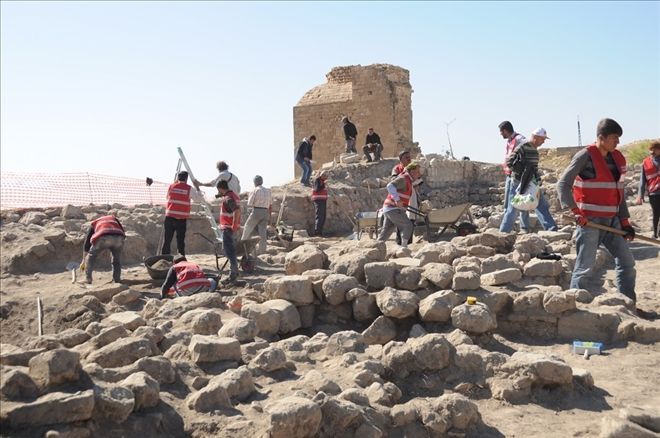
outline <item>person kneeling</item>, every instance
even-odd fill
[[[200,266],[192,262],[188,262],[185,256],[178,255],[173,258],[173,265],[169,270],[164,283],[161,288],[161,299],[168,298],[173,298],[179,296],[188,296],[200,292],[209,292],[215,290],[218,282],[214,279],[206,278],[204,273]]]

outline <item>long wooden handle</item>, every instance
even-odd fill
[[[587,227],[601,230],[605,231],[622,236],[624,236],[628,233],[620,229],[607,226],[588,221],[586,225]],[[639,235],[635,235],[635,240],[643,241],[660,246],[660,240],[655,239],[644,236]],[[571,220],[574,220],[574,217],[565,214],[564,217]]]

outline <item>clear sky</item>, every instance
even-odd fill
[[[1,170],[6,171],[90,172],[170,181],[177,162],[176,146],[182,146],[198,179],[207,181],[215,177],[215,161],[224,158],[241,180],[243,191],[252,188],[252,176],[261,173],[267,186],[283,183],[293,178],[293,107],[306,91],[325,82],[325,74],[336,65],[388,63],[408,68],[413,89],[413,136],[425,153],[441,153],[447,145],[445,123],[455,119],[449,130],[456,157],[468,155],[474,160],[501,162],[504,146],[496,125],[507,118],[522,134],[542,125],[551,137],[548,146],[577,146],[576,116],[581,115],[583,144],[594,139],[597,120],[611,116],[624,127],[623,143],[644,138],[660,137],[660,3],[656,2],[363,2],[239,2],[1,2]]]

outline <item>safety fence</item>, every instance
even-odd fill
[[[144,179],[84,173],[66,173],[60,174],[9,172],[1,172],[0,177],[0,209],[33,208],[39,208],[63,206],[68,204],[80,206],[91,204],[121,204],[127,206],[142,204],[164,205],[169,184],[155,181],[149,187]]]

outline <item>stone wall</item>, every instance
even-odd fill
[[[413,149],[412,134],[412,119],[411,100],[412,88],[409,81],[409,71],[400,67],[384,64],[376,64],[367,66],[355,66],[335,67],[326,75],[327,83],[313,88],[304,95],[293,109],[294,129],[294,155],[302,138],[316,134],[317,140],[314,146],[314,168],[318,169],[323,163],[332,161],[346,150],[341,121],[342,116],[347,115],[358,129],[357,148],[360,153],[366,137],[367,129],[372,126],[379,135],[384,145],[384,156],[395,156],[400,149]],[[295,175],[300,175],[300,168],[295,165]]]

